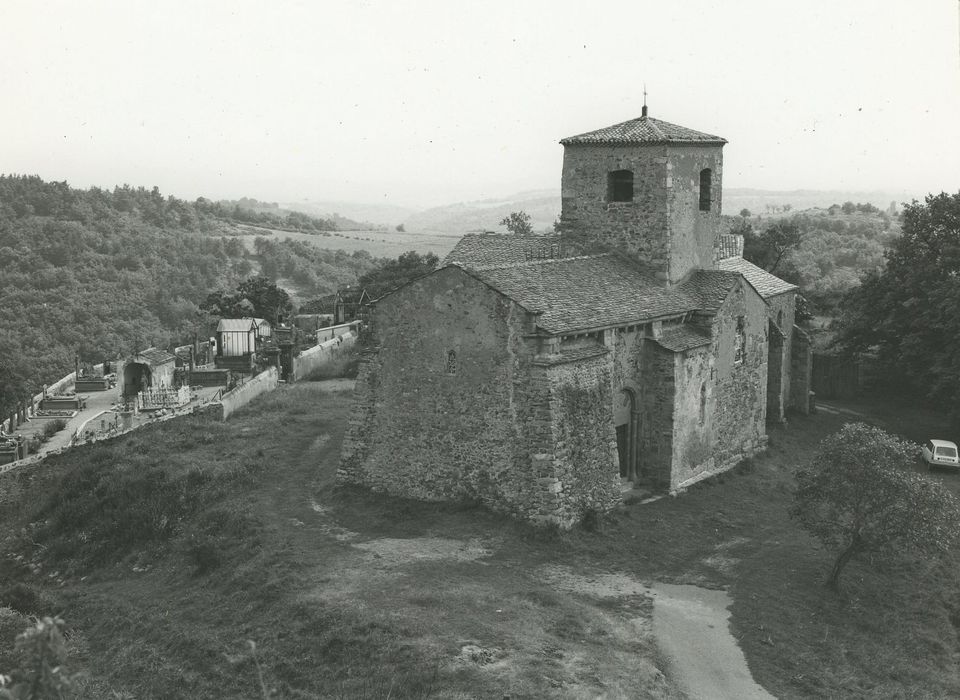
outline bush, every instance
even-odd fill
[[[307,377],[307,381],[318,381],[337,378],[356,378],[358,373],[359,359],[356,353],[351,353],[342,355],[335,356],[322,366],[310,373]]]
[[[48,440],[56,434],[67,427],[67,421],[61,418],[57,418],[46,422],[42,430],[42,434],[45,440]]]

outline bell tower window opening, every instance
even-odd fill
[[[700,211],[711,211],[711,206],[712,170],[707,168],[700,171],[699,204]]]
[[[455,350],[449,350],[447,354],[446,365],[446,373],[449,375],[453,375],[457,374],[458,365],[457,362],[457,355]]]
[[[632,171],[628,170],[619,170],[608,173],[607,194],[608,202],[632,202],[634,198],[634,175]]]

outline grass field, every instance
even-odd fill
[[[258,667],[272,698],[485,698],[678,697],[650,635],[650,601],[641,596],[599,598],[573,593],[556,583],[565,576],[588,578],[611,572],[635,579],[728,588],[733,598],[732,626],[757,681],[779,698],[954,697],[960,695],[956,623],[960,624],[956,556],[939,563],[910,560],[896,565],[854,561],[844,576],[845,592],[837,597],[821,585],[831,557],[788,519],[793,469],[849,414],[822,412],[772,432],[770,453],[674,498],[626,506],[588,531],[536,530],[468,505],[423,504],[334,486],[334,474],[350,396],[326,390],[321,382],[279,388],[222,424],[192,417],[152,426],[112,442],[79,448],[36,467],[0,477],[0,601],[0,659],[0,671],[10,668],[12,637],[31,615],[58,612],[68,621],[73,665],[85,669],[84,698],[260,698]]]
[[[256,237],[266,235],[278,240],[289,239],[309,243],[323,249],[341,249],[351,253],[358,250],[365,250],[375,257],[395,258],[404,253],[412,250],[421,254],[434,253],[442,260],[452,249],[463,234],[448,235],[408,233],[388,230],[330,232],[322,234],[312,234],[244,226],[243,230],[250,232],[241,237],[248,249],[254,252],[254,241]]]

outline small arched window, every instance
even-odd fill
[[[632,202],[634,195],[633,183],[634,179],[633,171],[628,170],[611,171],[608,175],[608,188],[607,197],[609,202]]]
[[[778,327],[782,330],[783,326],[783,312],[782,310],[778,310],[777,317],[777,323]]]
[[[711,206],[712,170],[707,168],[700,171],[699,206],[700,211],[711,211]]]
[[[457,356],[455,350],[449,350],[447,354],[446,369],[446,373],[454,376],[457,372]]]
[[[745,322],[745,318],[741,316],[737,318],[736,329],[734,355],[734,364],[740,364],[744,362],[746,355],[746,345]]]
[[[705,424],[706,414],[707,388],[705,382],[702,381],[700,389],[699,418],[699,424],[701,425]]]

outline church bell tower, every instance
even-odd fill
[[[651,117],[645,104],[639,118],[563,139],[561,234],[566,245],[587,252],[616,251],[640,261],[668,286],[678,283],[696,268],[713,268],[721,210],[722,174],[722,149],[727,140]]]

